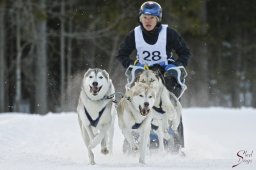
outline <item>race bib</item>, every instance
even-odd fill
[[[167,36],[166,38],[167,30],[166,32],[167,26],[168,25],[162,25],[162,29],[159,34],[158,39],[156,43],[152,45],[145,42],[143,36],[142,31],[140,26],[136,27],[135,30],[135,40],[137,52],[137,57],[139,61],[141,64],[145,64],[149,66],[151,66],[155,64],[163,63],[167,64],[168,63],[167,59],[166,46]]]

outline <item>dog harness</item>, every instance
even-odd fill
[[[135,123],[132,127],[132,129],[138,129],[144,121],[145,119],[140,123]]]
[[[159,108],[158,108],[154,106],[153,107],[153,108],[156,112],[160,114],[164,114],[165,112],[162,108],[162,100],[160,98]]]
[[[90,125],[94,127],[96,127],[104,111],[106,107],[106,105],[99,113],[98,119],[97,117],[94,121],[92,118],[85,107],[84,108],[85,113],[87,117],[90,122]]]
[[[152,45],[145,42],[142,31],[141,26],[137,26],[134,30],[135,34],[135,41],[137,53],[137,58],[139,61],[139,63],[150,66],[155,65],[153,64],[164,63],[166,66],[168,63],[167,54],[166,50],[167,36],[167,29],[168,25],[164,25],[163,23],[161,31],[159,32],[158,39],[156,43]]]
[[[158,130],[159,126],[157,126],[151,123],[151,129],[156,130]]]

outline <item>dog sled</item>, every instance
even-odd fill
[[[177,112],[179,116],[180,114],[180,122],[176,130],[175,131],[172,127],[172,122],[168,120],[168,126],[167,131],[169,136],[163,140],[164,148],[165,151],[172,153],[179,153],[182,148],[184,148],[184,138],[183,127],[182,116],[181,111],[182,107],[179,101],[180,98],[184,92],[187,88],[185,84],[185,77],[187,76],[187,72],[183,66],[179,66],[172,69],[167,73],[164,74],[166,75],[161,74],[161,71],[157,70],[160,68],[144,67],[145,68],[138,66],[134,65],[130,65],[132,66],[129,66],[125,73],[127,80],[126,89],[128,89],[133,86],[135,82],[140,81],[138,80],[139,75],[145,71],[146,70],[154,70],[160,77],[164,82],[164,76],[170,76],[174,77],[181,88],[181,91],[178,96],[175,96],[174,93],[173,93],[168,90],[169,96],[171,103],[174,107],[176,113]],[[150,150],[159,149],[161,140],[159,140],[159,136],[156,132],[155,128],[159,128],[152,122],[151,126],[150,139],[149,146]],[[125,138],[123,145],[123,152],[126,153],[136,152],[136,150],[131,149],[131,148],[127,140]],[[139,137],[138,134],[134,133],[133,136],[136,142],[140,141],[136,139],[140,138]],[[163,82],[164,86],[166,85]]]

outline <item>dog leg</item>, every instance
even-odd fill
[[[147,145],[149,142],[149,138],[151,127],[150,128],[151,122],[152,119],[148,117],[147,119],[146,117],[146,122],[144,122],[144,124],[141,130],[140,137],[141,135],[140,144],[139,150],[140,152],[140,156],[139,161],[141,164],[145,164],[145,157],[147,150]]]
[[[108,148],[110,153],[112,153],[113,144],[114,130],[114,126],[115,118],[113,118],[111,126],[108,132],[108,141],[107,139],[108,143],[107,144],[107,148]]]
[[[163,134],[163,130],[161,126],[160,125],[157,131],[159,142],[159,150],[160,152],[164,152],[164,141]]]
[[[123,134],[125,138],[128,142],[129,143],[132,150],[138,150],[139,146],[136,144],[135,139],[130,130],[125,128],[125,129],[122,130]]]
[[[91,141],[94,137],[94,136],[91,126],[85,126],[87,125],[84,126],[88,134],[88,136],[90,140]]]
[[[79,124],[83,124],[84,127],[88,133],[88,138],[91,140],[94,136],[91,128],[88,121],[85,121],[88,119],[82,116],[86,115],[85,114],[84,109],[83,105],[84,106],[81,100],[82,99],[79,99],[79,103],[77,109],[79,121]]]
[[[93,165],[95,164],[94,155],[91,149],[88,147],[90,138],[89,137],[88,132],[87,134],[86,130],[82,124],[82,122],[79,117],[79,123],[81,130],[83,140],[86,146],[88,151],[89,162],[92,166]]]
[[[107,132],[109,128],[109,127],[105,125],[106,126],[102,126],[102,127],[99,134],[96,135],[91,141],[89,145],[90,148],[95,148],[103,139]]]
[[[181,117],[179,113],[177,113],[175,117],[176,118],[172,120],[172,128],[173,130],[177,130],[181,122]]]
[[[87,147],[88,152],[89,162],[91,165],[95,165],[94,155],[91,149],[91,148],[88,147],[89,143],[89,139],[88,141],[89,137],[88,135],[85,131],[84,129],[84,133],[83,131],[85,138],[85,143]]]
[[[101,142],[101,153],[105,154],[105,155],[109,153],[109,151],[107,147],[106,140],[107,142],[107,137],[103,138],[103,140]]]

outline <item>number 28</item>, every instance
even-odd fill
[[[143,51],[143,54],[147,55],[146,56],[142,58],[147,61],[153,61],[151,60],[156,61],[157,61],[161,59],[160,52],[158,51],[153,51],[150,55],[150,52],[148,51]]]

